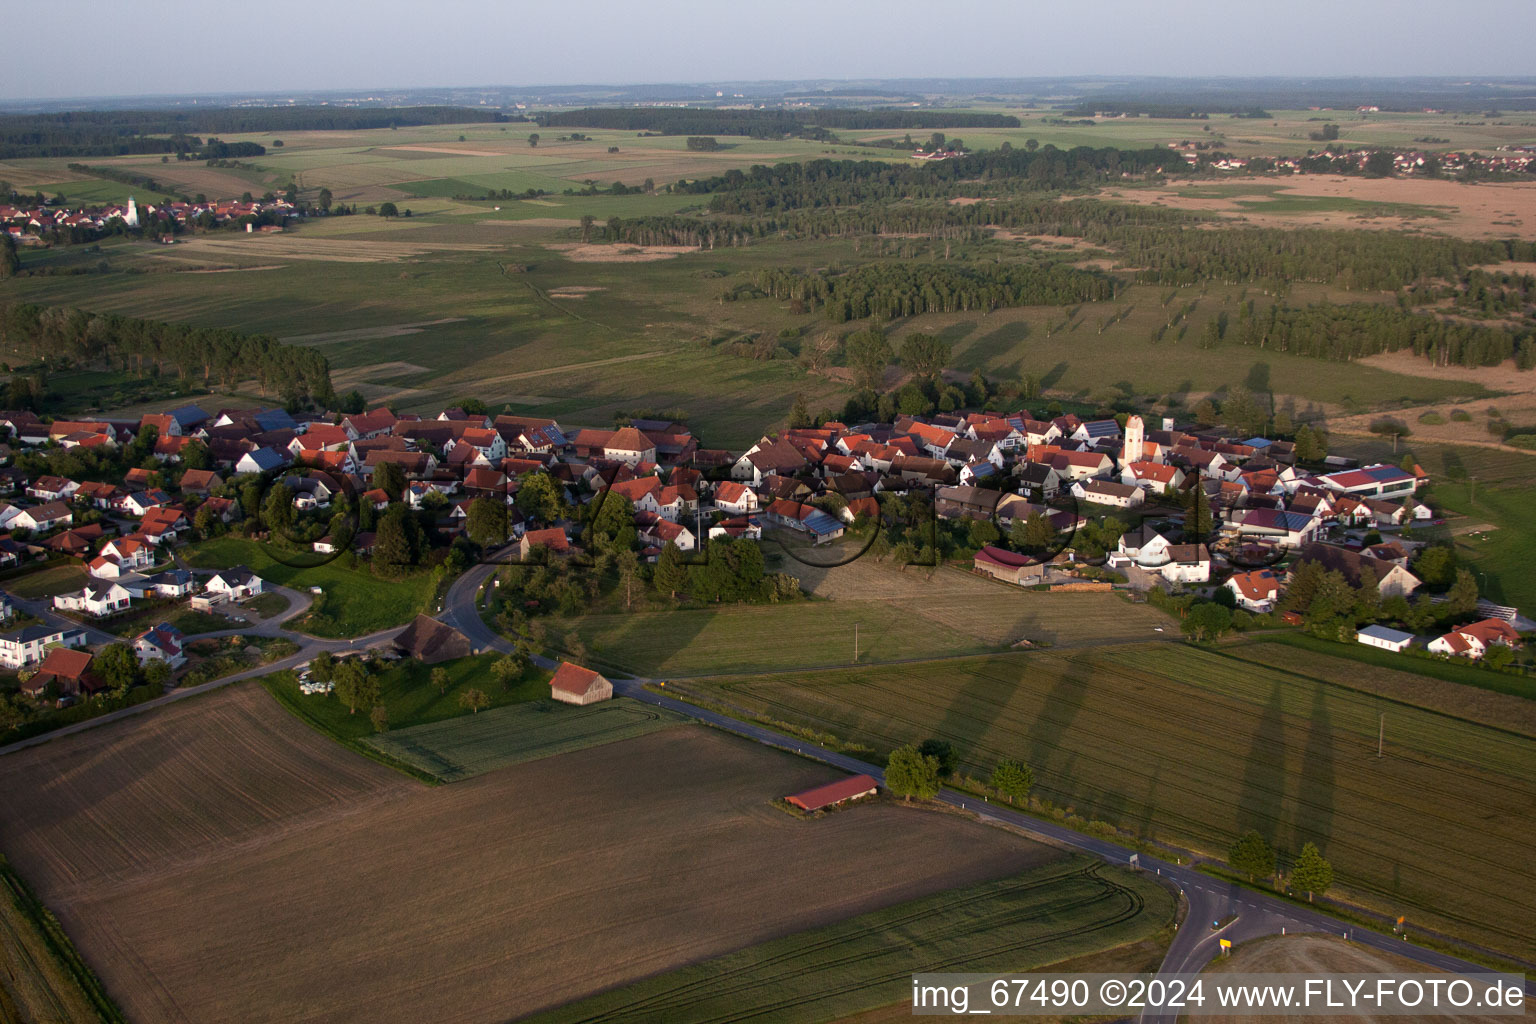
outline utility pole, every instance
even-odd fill
[[[1379,722],[1378,747],[1378,759],[1382,758],[1383,754],[1385,713],[1381,712]]]
[[[859,659],[859,623],[856,622],[854,626],[854,662],[857,663]]]

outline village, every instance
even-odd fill
[[[45,199],[40,195],[27,205],[17,201],[22,197],[13,195],[10,202],[0,204],[0,224],[17,244],[41,244],[49,240],[84,242],[119,229],[136,231],[158,226],[168,232],[194,228],[206,229],[244,224],[248,231],[278,232],[289,219],[301,216],[300,208],[284,196],[270,195],[255,199],[248,194],[239,200],[208,200],[200,196],[191,201],[177,199],[139,205],[131,196],[125,204],[69,206],[55,198]]]
[[[627,547],[639,566],[708,558],[714,541],[770,543],[786,559],[890,557],[903,564],[959,563],[1000,584],[1044,591],[1105,591],[1179,615],[1193,639],[1209,639],[1233,627],[1297,628],[1390,651],[1508,664],[1530,624],[1513,609],[1477,600],[1475,583],[1432,538],[1437,512],[1418,496],[1430,479],[1414,462],[1357,466],[1332,456],[1301,465],[1296,442],[1179,425],[1166,417],[1152,430],[1138,414],[1101,418],[982,411],[786,428],[737,453],[704,447],[684,422],[634,417],[610,429],[566,429],[553,420],[450,408],[431,418],[379,408],[356,414],[295,415],[281,409],[206,410],[190,405],[132,421],[45,421],[28,412],[0,412],[12,456],[0,477],[11,498],[0,506],[0,571],[16,582],[38,567],[81,566],[83,584],[40,601],[0,598],[0,615],[26,620],[0,637],[0,667],[18,674],[18,693],[41,708],[103,698],[108,683],[92,671],[90,659],[114,638],[92,627],[149,611],[152,619],[126,639],[147,679],[174,688],[189,637],[165,619],[176,609],[226,617],[217,632],[249,630],[243,606],[264,593],[262,578],[243,564],[189,571],[180,555],[201,540],[231,532],[282,545],[315,560],[386,558],[375,550],[385,518],[426,524],[424,548],[458,552],[460,568],[476,555],[504,548],[515,560],[586,570],[594,563],[582,546],[599,514],[633,525]],[[77,449],[121,477],[105,479],[25,472]]]

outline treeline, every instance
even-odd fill
[[[191,201],[191,197],[179,191],[169,188],[152,176],[134,172],[115,167],[95,166],[72,162],[67,165],[69,170],[91,177],[115,181],[142,189],[157,196],[169,196],[186,201]]]
[[[1140,150],[1082,147],[1062,151],[1050,146],[1032,149],[1007,146],[940,161],[895,165],[885,161],[823,160],[755,166],[746,171],[732,170],[718,176],[674,184],[673,190],[693,194],[712,194],[710,210],[721,213],[744,214],[901,200],[950,198],[962,192],[971,195],[990,186],[1041,191],[1084,186],[1120,178],[1122,174],[1186,174],[1189,169],[1180,155],[1163,147]]]
[[[1341,305],[1324,303],[1302,307],[1271,306],[1267,311],[1256,311],[1245,305],[1234,328],[1226,335],[1244,344],[1303,355],[1345,361],[1386,352],[1407,351],[1434,361],[1437,365],[1492,366],[1514,357],[1520,369],[1536,368],[1536,334],[1528,330],[1516,332],[1411,312],[1395,306],[1364,304]]]
[[[611,130],[648,131],[669,135],[725,135],[770,138],[799,134],[821,134],[807,129],[883,130],[938,129],[970,127],[1015,128],[1021,126],[1018,118],[1008,115],[951,110],[871,110],[847,109],[764,110],[652,107],[630,107],[622,108],[587,108],[538,114],[535,119],[543,127],[586,127]]]
[[[255,379],[263,394],[275,393],[291,404],[313,403],[325,407],[336,405],[327,359],[315,349],[284,344],[267,335],[247,335],[221,328],[204,328],[77,309],[22,303],[0,305],[0,344],[13,363],[69,361],[74,364],[102,364],[137,374],[175,372],[186,378],[200,378],[204,386],[232,388],[244,380]]]
[[[324,106],[224,108],[189,110],[137,110],[81,111],[0,115],[0,158],[136,155],[186,152],[186,136],[317,130],[359,130],[434,124],[498,122],[510,120],[505,114],[479,108],[440,106],[389,108],[355,108]]]
[[[1098,273],[1056,265],[974,265],[903,262],[876,262],[841,272],[824,270],[809,272],[772,268],[751,275],[755,288],[773,297],[798,302],[812,310],[820,308],[828,319],[838,323],[874,316],[887,319],[934,312],[952,312],[1032,305],[1061,305],[1113,298],[1114,282]]]
[[[1259,106],[1245,106],[1240,104],[1220,103],[1213,106],[1104,100],[1080,103],[1076,106],[1063,112],[1066,117],[1092,117],[1098,114],[1109,116],[1127,115],[1169,119],[1186,119],[1207,120],[1212,113],[1228,114],[1234,117],[1248,119],[1271,119],[1273,114]]]

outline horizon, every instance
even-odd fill
[[[1085,28],[1075,11],[983,0],[963,0],[935,21],[931,10],[912,1],[818,5],[805,0],[787,0],[767,19],[682,0],[640,12],[614,4],[598,5],[587,38],[529,47],[528,28],[542,28],[513,10],[485,9],[468,0],[446,0],[438,6],[438,32],[422,33],[416,9],[399,0],[376,3],[365,26],[343,23],[348,8],[329,0],[302,4],[279,0],[266,8],[269,24],[299,28],[267,48],[255,39],[252,61],[231,61],[228,46],[184,46],[169,60],[95,66],[62,65],[45,51],[22,50],[15,56],[13,85],[0,102],[40,103],[135,98],[430,89],[614,87],[698,82],[857,81],[910,78],[917,64],[928,78],[1000,79],[1137,78],[1508,78],[1531,74],[1525,42],[1536,30],[1536,6],[1511,0],[1481,0],[1447,24],[1440,10],[1406,10],[1385,0],[1360,0],[1346,10],[1315,0],[1290,5],[1282,16],[1197,0],[1173,15],[1114,0]],[[150,0],[147,22],[167,25],[206,24],[206,11],[189,0]],[[56,9],[65,23],[88,24],[100,15],[87,0],[62,0]],[[464,82],[533,81],[537,86],[435,84],[454,79]],[[392,84],[357,85],[388,80],[380,65],[396,64]],[[308,25],[342,23],[335,31],[307,31]],[[462,28],[473,28],[475,45],[465,46]],[[1492,21],[1504,27],[1490,39],[1485,27]],[[693,32],[677,31],[691,17]]]

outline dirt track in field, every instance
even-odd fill
[[[500,1021],[708,956],[931,892],[1017,872],[1054,855],[994,829],[889,804],[861,806],[816,822],[794,819],[770,806],[772,798],[837,777],[827,768],[692,725],[519,766],[446,787],[421,786],[310,732],[255,687],[246,685],[0,759],[0,784],[11,797],[0,827],[0,846],[51,907],[131,1019],[149,1021]]]

